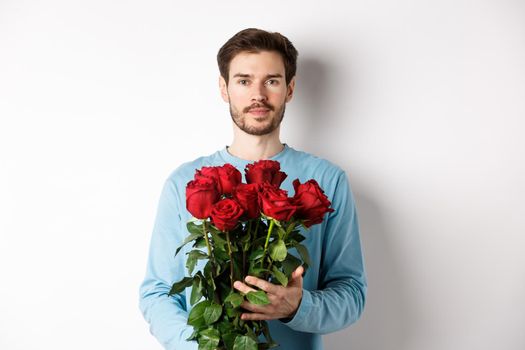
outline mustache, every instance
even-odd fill
[[[248,113],[251,109],[258,108],[266,108],[270,110],[270,111],[274,111],[274,107],[266,102],[263,101],[263,102],[253,104],[248,107],[245,107],[243,110],[244,113]]]

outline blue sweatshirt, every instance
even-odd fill
[[[324,221],[301,233],[307,237],[303,242],[311,255],[312,265],[304,274],[302,300],[294,317],[287,322],[276,320],[268,321],[273,339],[280,344],[280,349],[293,350],[323,349],[321,335],[339,330],[348,326],[359,318],[365,305],[367,284],[361,247],[357,214],[355,203],[346,173],[337,165],[308,153],[296,150],[284,143],[284,149],[270,159],[280,162],[281,168],[288,176],[280,186],[292,197],[294,193],[292,182],[297,178],[303,183],[310,179],[315,179],[328,197],[335,211],[325,215]],[[150,331],[166,349],[193,350],[198,348],[196,341],[185,341],[193,332],[192,326],[187,325],[187,318],[191,308],[190,301],[191,287],[184,292],[170,297],[168,293],[173,283],[188,275],[185,267],[186,251],[192,248],[188,245],[174,258],[174,253],[188,234],[186,223],[192,217],[185,207],[185,191],[187,183],[193,179],[196,170],[206,166],[218,166],[229,162],[243,174],[243,182],[246,182],[244,171],[246,165],[254,162],[232,156],[225,147],[215,153],[184,163],[174,170],[165,181],[160,197],[150,244],[146,273],[139,292],[139,307],[150,327]]]

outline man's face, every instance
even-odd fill
[[[242,52],[236,55],[230,63],[229,76],[229,82],[227,86],[224,79],[220,76],[220,85],[222,98],[230,104],[230,113],[233,121],[243,131],[252,135],[266,135],[275,130],[280,124],[284,116],[285,104],[291,99],[296,79],[291,80],[290,84],[286,85],[284,63],[279,53],[271,51],[262,51],[257,53]]]

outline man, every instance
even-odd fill
[[[171,286],[185,275],[185,256],[182,251],[174,258],[175,251],[187,235],[186,223],[191,217],[185,206],[185,189],[188,182],[194,178],[195,170],[205,166],[215,166],[230,163],[243,173],[246,165],[262,159],[279,160],[282,169],[288,176],[280,187],[293,194],[292,181],[297,178],[302,182],[314,178],[331,201],[335,211],[326,215],[322,223],[311,227],[304,242],[310,253],[312,264],[305,275],[301,266],[295,271],[287,287],[278,286],[257,278],[248,276],[244,281],[235,281],[234,288],[245,293],[257,287],[267,292],[271,303],[260,307],[245,301],[241,306],[246,310],[242,317],[246,320],[268,320],[272,336],[282,349],[293,350],[323,349],[321,334],[337,331],[356,321],[364,309],[367,286],[360,241],[356,208],[346,173],[337,165],[308,153],[299,151],[280,141],[280,125],[284,116],[286,103],[290,101],[294,93],[297,52],[291,42],[279,33],[271,33],[257,29],[247,29],[238,33],[226,42],[218,54],[220,92],[225,102],[229,103],[234,132],[232,144],[210,155],[182,164],[170,174],[163,187],[151,240],[146,276],[140,288],[140,309],[150,325],[150,332],[168,349],[197,349],[197,342],[186,340],[194,329],[186,324],[190,308],[190,290],[168,297]]]

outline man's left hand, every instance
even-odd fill
[[[289,282],[287,286],[276,285],[267,281],[251,276],[245,278],[246,284],[239,281],[234,282],[234,288],[245,294],[251,291],[256,291],[250,285],[257,287],[267,293],[270,303],[266,305],[255,305],[245,300],[240,306],[252,313],[244,313],[240,316],[242,320],[269,320],[293,317],[298,308],[301,301],[302,296],[303,276],[304,268],[300,265],[292,274]]]

